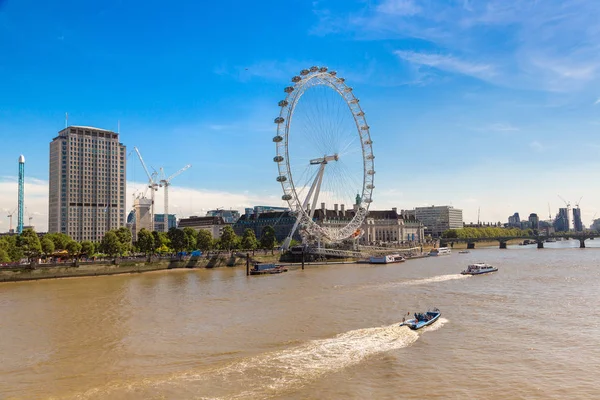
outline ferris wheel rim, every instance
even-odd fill
[[[325,67],[311,67],[310,69],[301,71],[300,75],[292,78],[293,85],[285,88],[286,98],[278,103],[281,108],[279,115],[274,121],[277,125],[277,135],[272,139],[276,144],[277,156],[273,159],[278,165],[279,175],[276,180],[281,184],[283,192],[282,200],[286,201],[308,233],[333,241],[338,241],[349,237],[356,233],[364,221],[371,203],[374,186],[374,159],[370,129],[366,121],[365,114],[353,92],[352,88],[347,85],[344,78],[338,77],[336,71],[330,71]],[[333,90],[342,97],[352,115],[361,144],[363,177],[359,208],[354,210],[354,216],[345,226],[338,228],[319,226],[310,216],[303,206],[303,201],[300,197],[294,182],[289,155],[289,134],[295,108],[303,94],[309,89],[316,86],[326,86]]]

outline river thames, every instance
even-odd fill
[[[550,243],[544,250],[519,245],[506,250],[477,248],[470,253],[420,259],[392,265],[360,264],[313,266],[279,275],[246,277],[244,268],[175,270],[129,275],[64,279],[0,284],[0,399],[373,399],[424,398],[481,399],[587,399],[600,397],[600,389],[596,382],[600,374],[600,248],[577,249],[578,241]],[[397,325],[404,315],[436,306],[442,310],[441,321],[418,332]],[[469,262],[485,261],[501,268],[497,273],[471,277],[458,274]],[[589,246],[600,244],[598,240],[585,243]]]

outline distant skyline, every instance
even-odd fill
[[[600,190],[593,185],[600,162],[597,157],[600,149],[600,30],[594,28],[600,16],[600,2],[584,1],[505,2],[500,0],[435,2],[402,0],[360,1],[332,0],[274,2],[223,1],[218,4],[146,1],[63,2],[46,4],[27,0],[0,0],[0,197],[0,232],[8,229],[7,213],[17,208],[18,156],[25,154],[25,225],[30,214],[38,231],[47,230],[49,144],[65,124],[65,112],[69,112],[69,125],[88,125],[118,131],[128,151],[128,209],[135,190],[144,190],[145,175],[132,147],[138,146],[147,164],[171,174],[189,162],[193,167],[176,178],[170,190],[170,211],[184,217],[219,207],[239,209],[259,204],[283,205],[274,162],[274,117],[291,77],[307,66],[324,65],[339,71],[361,100],[373,136],[376,172],[373,209],[407,209],[427,205],[450,205],[463,209],[464,222],[476,222],[479,207],[482,222],[505,222],[515,211],[526,217],[533,212],[547,220],[549,203],[553,217],[564,204],[558,194],[573,204],[581,197],[582,220],[587,226],[600,210]],[[157,192],[157,213],[162,213],[162,192]]]

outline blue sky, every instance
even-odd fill
[[[39,230],[47,225],[48,143],[64,125],[65,112],[69,112],[69,123],[116,130],[120,120],[121,139],[129,151],[138,145],[147,163],[173,172],[189,162],[194,166],[175,180],[170,202],[180,217],[220,206],[238,208],[259,203],[280,204],[281,189],[275,181],[273,121],[290,78],[310,65],[327,65],[346,77],[365,110],[373,138],[377,174],[373,208],[409,208],[430,204],[451,204],[464,210],[466,222],[476,219],[479,206],[483,221],[505,221],[509,214],[537,212],[547,219],[549,202],[553,215],[562,204],[559,194],[573,203],[583,196],[581,205],[586,225],[599,208],[600,190],[593,185],[599,165],[600,90],[600,3],[593,1],[452,1],[368,0],[171,2],[145,1],[51,2],[0,0],[0,210],[16,208],[17,157],[26,154],[28,186],[25,200]],[[141,167],[132,154],[128,167],[129,195],[145,181]],[[7,220],[0,219],[0,232],[7,229]]]

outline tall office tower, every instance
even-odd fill
[[[583,230],[583,226],[581,216],[581,211],[579,207],[572,209],[573,215],[574,230],[577,232],[582,232]]]
[[[115,229],[125,225],[126,171],[126,148],[119,140],[119,135],[114,132],[97,128],[82,126],[69,126],[59,132],[50,144],[49,195],[49,220],[48,231],[65,233],[78,241],[88,240],[98,242],[108,230]]]

